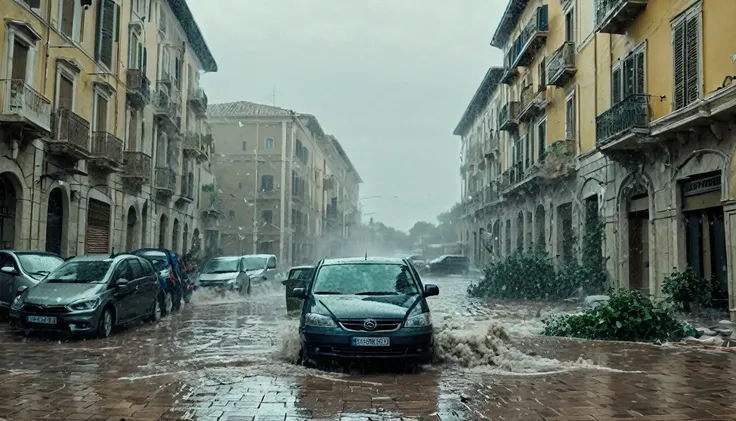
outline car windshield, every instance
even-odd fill
[[[111,268],[112,260],[88,261],[68,261],[49,274],[45,281],[49,283],[104,283],[107,275]]]
[[[64,261],[59,257],[47,254],[29,254],[19,253],[17,256],[21,266],[24,271],[32,276],[37,278],[45,276],[60,266]]]
[[[418,288],[407,265],[403,264],[383,264],[372,263],[368,264],[349,264],[327,265],[320,268],[315,279],[313,288],[314,294],[366,295],[413,295],[418,294]]]
[[[260,256],[246,256],[242,258],[243,266],[246,270],[257,270],[266,268],[267,258]]]
[[[205,266],[202,271],[202,273],[222,273],[235,272],[239,271],[238,264],[240,260],[236,257],[231,257],[227,258],[217,258],[209,261]]]
[[[160,272],[169,269],[169,263],[167,258],[165,254],[161,253],[149,253],[140,255],[151,262],[157,272]]]

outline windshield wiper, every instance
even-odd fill
[[[359,292],[354,295],[398,295],[400,294],[396,292],[384,291],[367,291],[363,292]]]
[[[317,291],[319,292],[314,292],[315,295],[343,295],[343,293],[336,291]]]

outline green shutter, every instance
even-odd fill
[[[685,52],[685,81],[686,85],[685,92],[685,100],[688,105],[698,100],[700,96],[700,89],[699,85],[700,73],[700,51],[699,47],[700,39],[700,12],[692,16],[685,21],[685,38],[684,42]]]
[[[110,69],[113,69],[113,42],[118,38],[118,33],[119,6],[111,0],[100,0],[98,8],[96,51],[96,59],[101,63],[105,65]]]
[[[621,95],[621,68],[616,68],[612,73],[611,94],[611,98],[612,106],[618,103],[622,100]]]
[[[674,81],[674,107],[676,111],[686,105],[685,96],[686,77],[685,60],[685,22],[681,20],[672,30],[673,61]]]
[[[646,76],[645,67],[645,51],[643,50],[637,53],[636,53],[634,58],[635,76],[636,81],[635,84],[635,92],[639,94],[645,94],[645,86],[646,88],[645,80]]]

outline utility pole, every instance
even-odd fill
[[[253,211],[253,243],[252,254],[257,254],[258,234],[258,225],[259,220],[258,215],[258,203],[260,191],[259,187],[258,166],[259,168],[258,152],[260,145],[259,127],[260,123],[257,121],[256,128],[255,162],[254,192]]]

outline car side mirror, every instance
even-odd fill
[[[267,269],[275,269],[277,267],[275,262],[271,263],[270,262],[267,266]]]
[[[292,297],[302,299],[306,299],[306,289],[304,288],[294,288],[292,291]]]
[[[427,284],[424,288],[424,297],[436,296],[439,295],[439,288],[437,285]]]
[[[120,278],[116,281],[115,286],[118,287],[123,287],[127,286],[130,282],[130,281],[124,278]]]
[[[16,291],[16,296],[19,296],[27,290],[28,288],[28,287],[24,285],[19,287],[18,287]]]
[[[8,265],[10,266],[5,266],[0,269],[1,272],[5,274],[13,276],[18,275],[18,271],[12,266]]]

